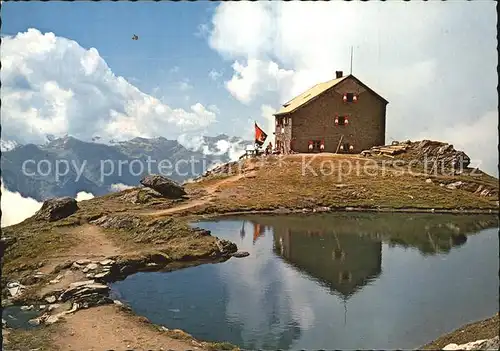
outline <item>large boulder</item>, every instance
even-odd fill
[[[471,161],[469,156],[462,151],[455,150],[451,144],[428,140],[423,140],[412,145],[418,159],[432,167],[437,167],[438,170],[447,169],[463,170],[468,167]]]
[[[154,174],[152,175],[148,175],[141,179],[140,183],[144,186],[152,189],[159,193],[163,196],[168,198],[175,199],[179,198],[187,194],[186,193],[183,187],[177,183],[161,175]]]
[[[232,242],[228,240],[222,239],[216,239],[216,244],[219,250],[219,254],[222,256],[229,256],[237,252],[237,245]]]
[[[40,220],[52,221],[56,221],[67,217],[73,214],[79,209],[77,203],[75,199],[70,197],[64,197],[60,198],[53,198],[45,201],[39,211],[37,211],[35,215],[35,219]]]

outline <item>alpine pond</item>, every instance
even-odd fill
[[[138,273],[112,285],[114,294],[129,305],[138,314],[148,317],[152,322],[172,328],[180,328],[200,339],[215,341],[228,341],[244,349],[287,350],[312,349],[376,349],[416,348],[466,323],[490,316],[498,310],[498,218],[489,216],[383,213],[340,213],[336,214],[293,216],[251,216],[227,218],[192,224],[212,231],[214,235],[234,241],[240,249],[251,253],[247,258],[233,258],[224,263],[203,265],[172,272]]]

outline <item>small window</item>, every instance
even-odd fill
[[[289,117],[287,116],[288,117],[284,117],[284,125],[287,126],[289,125]]]
[[[346,96],[347,102],[353,102],[354,100],[354,93],[350,92],[352,93],[347,93]]]
[[[346,283],[351,282],[352,278],[351,273],[348,271],[342,271],[339,275],[339,283]]]
[[[345,125],[346,123],[345,124],[346,120],[346,117],[344,116],[339,116],[338,119],[338,125]]]

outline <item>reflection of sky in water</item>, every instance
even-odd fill
[[[490,316],[498,309],[498,244],[497,229],[484,229],[480,235],[469,236],[463,246],[453,248],[449,253],[423,256],[417,249],[382,244],[381,274],[359,287],[345,302],[333,288],[336,284],[333,280],[329,283],[328,267],[320,267],[325,279],[321,280],[273,252],[273,245],[279,245],[281,232],[277,227],[264,229],[253,244],[253,226],[246,221],[244,238],[240,237],[242,221],[226,220],[215,222],[205,222],[198,225],[213,231],[214,235],[233,240],[240,249],[252,253],[249,257],[231,260],[220,264],[210,264],[169,273],[147,273],[134,275],[122,282],[115,283],[114,287],[136,312],[147,316],[154,322],[173,328],[184,329],[200,339],[232,342],[248,349],[290,349],[415,348],[450,330],[468,322]],[[302,255],[296,248],[296,258],[312,262],[309,268],[313,269],[321,263],[323,247],[329,254],[332,250],[327,236],[308,239],[304,243],[313,242],[319,246],[317,255]],[[361,246],[354,237],[353,245]],[[307,235],[294,232],[293,235]]]

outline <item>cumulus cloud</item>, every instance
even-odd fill
[[[180,90],[182,91],[186,91],[192,89],[193,87],[190,83],[188,79],[186,79],[182,81],[178,84]]]
[[[208,42],[233,68],[233,76],[225,82],[227,90],[243,104],[265,103],[276,107],[317,83],[334,78],[335,70],[350,71],[350,48],[353,47],[353,73],[389,101],[387,113],[387,139],[413,139],[431,134],[437,139],[452,137],[455,145],[464,145],[466,152],[473,153],[480,149],[483,156],[489,154],[497,159],[496,112],[497,104],[497,85],[496,18],[493,3],[484,2],[430,3],[406,2],[383,3],[375,2],[324,2],[320,3],[288,2],[247,2],[238,4],[222,3],[217,7],[212,20]],[[489,165],[487,171],[496,172],[496,168]],[[461,133],[475,127],[472,133]]]
[[[213,69],[211,70],[210,70],[209,74],[208,74],[211,80],[212,79],[213,81],[217,81],[222,75],[222,73],[214,69]]]
[[[69,134],[82,139],[88,139],[97,133],[107,139],[123,140],[139,136],[146,137],[157,137],[159,131],[169,131],[167,137],[176,137],[179,133],[199,131],[216,121],[216,114],[199,103],[193,104],[189,110],[168,106],[158,99],[142,92],[122,77],[115,75],[95,48],[86,49],[80,46],[77,42],[48,33],[43,34],[34,28],[26,32],[2,37],[2,68],[1,72],[2,86],[1,94],[2,102],[2,130],[11,137],[16,136],[18,142],[43,142],[46,134],[62,135]]]
[[[266,132],[268,133],[268,139],[272,139],[272,135],[271,134],[273,130],[274,132],[275,126],[275,120],[274,115],[277,111],[276,109],[271,106],[265,104],[261,106],[261,117],[264,118],[264,119],[266,123],[264,127]]]
[[[23,197],[19,192],[12,192],[6,189],[3,184],[3,179],[1,182],[1,227],[13,225],[19,223],[35,214],[41,207],[43,203],[31,198]]]
[[[113,192],[117,192],[129,189],[134,188],[134,186],[127,185],[122,183],[115,183],[110,186],[110,191]]]
[[[188,149],[193,150],[204,152],[204,151],[208,152],[208,147],[209,146],[205,145],[205,141],[203,137],[198,135],[194,136],[193,135],[181,134],[177,139],[178,142],[182,145]],[[204,146],[206,146],[207,150],[204,150]]]
[[[80,192],[76,194],[75,200],[78,202],[86,200],[89,200],[95,197],[92,193],[87,192],[83,191]]]
[[[232,66],[235,73],[232,77],[226,84],[227,90],[236,98],[240,101],[246,104],[250,103],[256,97],[261,96],[267,93],[278,91],[282,87],[287,87],[289,80],[293,75],[293,71],[286,70],[279,68],[278,64],[272,61],[267,62],[259,60],[249,59],[246,64],[242,64],[237,60]],[[282,92],[282,96],[286,96],[286,92]]]
[[[220,112],[219,108],[215,105],[210,105],[206,108],[209,110],[215,113],[215,114],[219,114]]]

